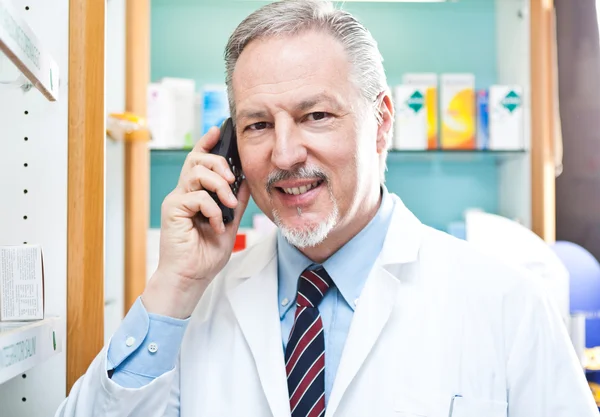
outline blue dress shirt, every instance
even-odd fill
[[[376,214],[366,227],[322,264],[336,285],[326,293],[319,307],[324,327],[326,368],[325,381],[325,397],[328,401],[355,309],[368,276],[382,248],[394,207],[394,202],[390,197],[386,188],[382,186],[382,201]],[[140,388],[175,367],[179,350],[189,319],[181,320],[147,313],[139,297],[111,339],[107,355],[107,370],[113,371],[112,380],[125,388]],[[303,270],[313,263],[296,248],[291,245],[278,233],[277,239],[278,273],[278,292],[282,342],[284,352],[293,323],[296,307],[295,302],[298,279]]]

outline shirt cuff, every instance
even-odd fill
[[[112,338],[109,345],[107,356],[107,370],[114,370],[113,377],[117,383],[121,373],[130,381],[137,375],[141,376],[143,380],[149,382],[169,371],[174,369],[185,332],[190,319],[184,320],[148,313],[139,296],[136,301]]]

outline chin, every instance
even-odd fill
[[[332,229],[336,226],[338,219],[338,210],[336,204],[328,216],[324,220],[317,222],[308,222],[304,225],[290,226],[285,220],[280,217],[278,211],[273,211],[274,221],[281,231],[283,237],[292,245],[300,249],[318,246],[327,238]],[[301,217],[303,215],[299,213]]]

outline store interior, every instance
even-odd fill
[[[44,260],[45,317],[37,323],[54,341],[54,350],[39,349],[41,365],[31,361],[0,369],[0,403],[8,404],[9,416],[48,416],[48,410],[56,407],[99,350],[109,339],[158,266],[162,202],[176,185],[186,156],[211,126],[219,126],[230,116],[225,85],[224,48],[232,31],[249,14],[268,1],[245,0],[107,0],[104,6],[86,6],[87,17],[103,10],[101,49],[95,52],[104,62],[97,74],[104,81],[90,88],[90,77],[72,78],[75,69],[95,65],[91,57],[74,67],[73,28],[75,4],[87,0],[60,0],[56,11],[41,0],[0,0],[0,119],[0,194],[0,245],[36,246]],[[600,126],[600,43],[599,28],[600,4],[596,1],[537,0],[363,1],[335,2],[356,16],[377,40],[397,115],[393,140],[389,143],[385,184],[423,223],[542,276],[566,326],[595,399],[600,408],[600,142],[597,136]],[[41,80],[39,70],[27,71],[8,52],[8,19],[2,20],[5,3],[45,48],[39,56],[60,68],[60,79]],[[251,200],[242,219],[234,251],[248,249],[276,227]],[[83,105],[82,111],[96,111],[95,119],[74,112],[77,88],[81,104],[90,98],[84,91],[104,91],[101,109]],[[61,374],[60,381],[37,403],[31,398],[49,374]],[[89,41],[94,33],[84,27],[78,37]],[[87,135],[94,126],[103,126],[99,135]],[[93,328],[92,337],[81,337],[81,330]],[[0,316],[0,352],[5,326]],[[83,119],[79,133],[69,130]],[[82,259],[74,248],[87,248]],[[465,125],[452,131],[453,121]]]

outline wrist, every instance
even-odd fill
[[[166,316],[179,319],[186,319],[190,317],[192,313],[207,287],[209,281],[205,280],[187,279],[168,275],[157,270],[149,281],[142,295],[142,301],[148,313]]]

